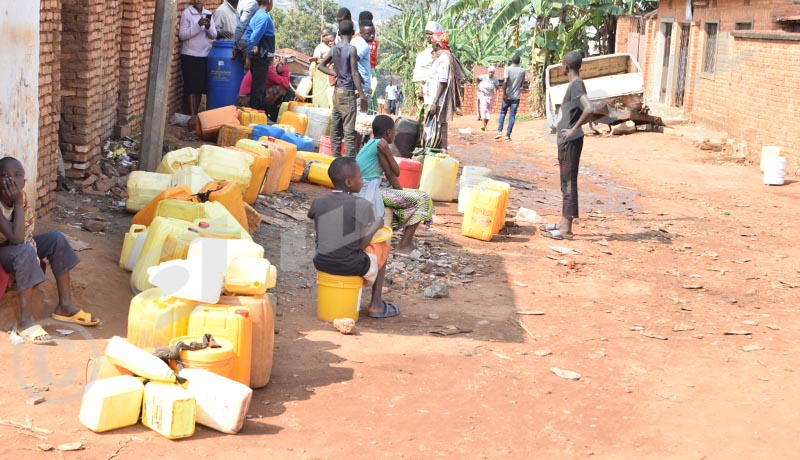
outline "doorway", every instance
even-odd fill
[[[675,98],[675,107],[683,107],[685,102],[686,78],[688,63],[689,45],[691,25],[687,23],[680,24],[680,41],[678,57],[677,84]]]
[[[660,84],[659,102],[667,103],[668,95],[667,88],[668,90],[670,60],[671,44],[672,40],[673,26],[673,22],[665,22],[661,25],[664,42],[662,57],[661,79]]]

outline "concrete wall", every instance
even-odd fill
[[[0,4],[0,29],[5,37],[0,42],[0,54],[4,61],[0,68],[0,148],[0,157],[13,156],[21,161],[25,169],[27,183],[25,189],[32,207],[36,199],[36,184],[38,176],[39,86],[39,4],[35,2],[13,2],[9,0],[3,0]]]

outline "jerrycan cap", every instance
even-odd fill
[[[236,309],[235,311],[234,309],[234,314],[237,314],[242,316],[246,318],[249,318],[250,316],[250,311],[246,309]]]

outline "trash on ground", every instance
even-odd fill
[[[564,379],[573,380],[581,380],[581,374],[573,371],[565,370],[558,368],[554,367],[550,368],[551,372]]]

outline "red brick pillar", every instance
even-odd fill
[[[60,118],[60,61],[58,57],[61,51],[61,2],[57,0],[40,0],[40,58],[39,81],[39,103],[40,109],[38,155],[38,169],[36,205],[37,216],[44,216],[56,206],[57,163],[58,129]]]

